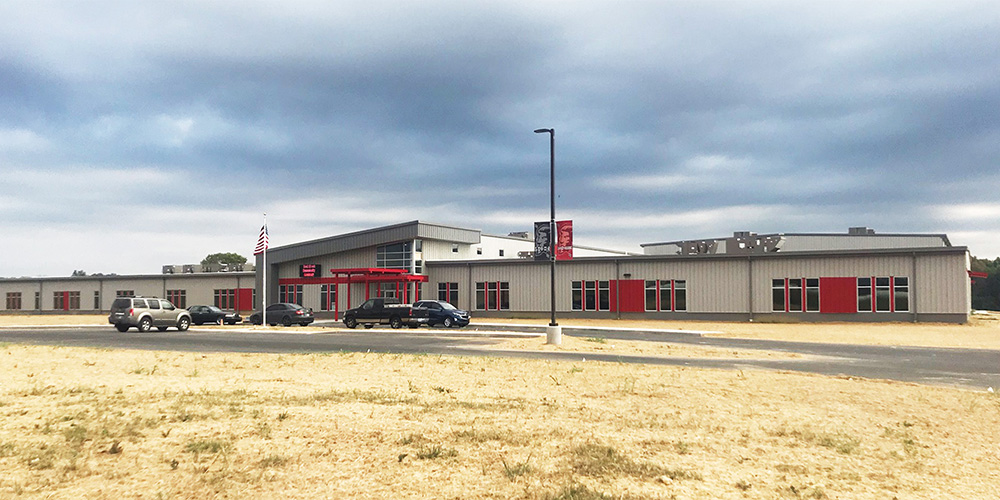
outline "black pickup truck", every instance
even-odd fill
[[[416,325],[412,320],[412,308],[410,304],[401,304],[398,299],[381,297],[367,300],[359,306],[345,311],[343,319],[344,325],[348,328],[354,329],[360,324],[369,329],[376,324],[387,324],[396,330],[406,325]]]

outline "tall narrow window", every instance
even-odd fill
[[[797,278],[787,279],[788,283],[788,310],[792,312],[799,312],[803,310],[802,295],[803,290],[802,287],[802,280]]]
[[[887,312],[891,311],[891,306],[890,277],[877,277],[875,281],[875,290],[876,312]]]
[[[583,281],[573,281],[571,291],[571,306],[572,310],[583,310]]]
[[[870,277],[857,278],[858,312],[870,312],[873,310],[872,303],[872,281]]]
[[[510,291],[508,282],[498,282],[499,292],[499,309],[504,310],[510,310]]]
[[[772,311],[779,312],[786,312],[786,298],[785,279],[772,279]]]
[[[584,289],[584,306],[586,310],[597,310],[597,298],[596,281],[586,281]]]
[[[658,311],[657,288],[657,280],[645,280],[645,311]]]
[[[896,312],[909,312],[909,296],[908,277],[893,277],[894,291],[894,304]]]
[[[806,312],[819,312],[820,295],[819,278],[806,278]]]
[[[93,309],[95,310],[99,310],[101,309],[100,296],[100,291],[94,291],[94,304]]]
[[[605,311],[610,310],[610,281],[598,281],[598,310]]]
[[[686,280],[674,280],[674,311],[686,311]]]
[[[659,287],[658,291],[659,301],[659,306],[658,310],[663,311],[672,311],[672,284],[671,280],[659,280]]]

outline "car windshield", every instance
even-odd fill
[[[442,309],[447,310],[456,310],[457,308],[451,304],[447,302],[440,302],[440,305]]]
[[[208,306],[207,309],[211,312],[217,313],[221,313],[223,311],[219,308],[214,306]]]
[[[117,298],[113,303],[111,309],[114,310],[121,310],[130,308],[132,305],[131,299],[127,298]]]

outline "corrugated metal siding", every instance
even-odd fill
[[[935,256],[918,256],[916,264],[917,275],[911,288],[911,293],[916,304],[918,313],[945,313],[968,312],[971,307],[971,283],[968,276],[964,257],[959,255],[937,255]],[[956,279],[959,275],[962,279]]]

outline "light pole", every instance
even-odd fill
[[[546,344],[561,345],[561,329],[556,320],[556,312],[555,268],[557,235],[555,217],[555,186],[554,128],[535,129],[534,133],[548,133],[550,136],[550,216],[549,239],[550,280],[551,294],[550,298],[551,320],[546,330]]]

